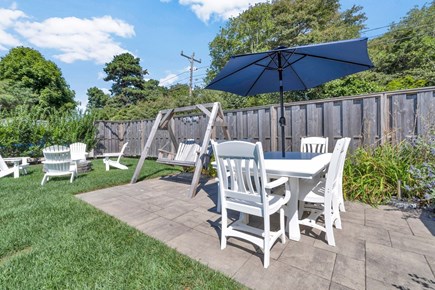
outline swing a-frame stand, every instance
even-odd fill
[[[195,161],[186,161],[180,160],[176,161],[166,162],[168,164],[186,166],[194,166],[195,169],[192,181],[188,194],[189,197],[193,198],[196,194],[198,183],[199,183],[202,169],[208,159],[206,154],[209,152],[210,140],[216,133],[216,127],[218,126],[222,127],[225,140],[230,140],[231,138],[224,118],[224,114],[219,102],[204,104],[199,104],[192,106],[163,110],[158,113],[138,163],[130,183],[135,183],[137,180],[145,160],[149,155],[149,151],[156,134],[157,130],[168,130],[170,140],[178,152],[180,144],[177,141],[172,126],[174,117],[176,113],[180,113],[198,110],[198,109],[208,117],[208,123],[201,146],[198,151],[194,153],[199,155],[198,156]],[[181,146],[185,146],[185,144],[181,144]]]

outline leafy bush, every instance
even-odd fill
[[[96,129],[94,125],[95,116],[78,111],[61,111],[42,109],[38,107],[26,108],[22,106],[11,112],[7,113],[3,111],[0,115],[0,151],[3,156],[26,156],[35,157],[42,156],[42,149],[48,146],[56,144],[63,145],[68,145],[75,142],[82,142],[87,144],[88,148],[92,148],[95,144],[95,137]]]
[[[410,192],[417,196],[422,197],[435,203],[435,131],[433,130],[426,136],[422,136],[411,142],[412,149],[414,147],[415,159],[419,161],[411,165],[409,171],[413,179],[414,183],[406,188]]]

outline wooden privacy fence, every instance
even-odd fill
[[[320,136],[329,137],[329,148],[333,148],[337,139],[344,137],[352,138],[351,147],[370,146],[390,140],[397,142],[406,138],[410,138],[427,133],[430,128],[435,126],[435,87],[423,88],[370,94],[366,95],[287,103],[285,107],[285,115],[287,122],[285,129],[285,137],[286,151],[299,151],[301,137],[308,136]],[[225,117],[232,139],[257,141],[261,141],[265,151],[279,151],[279,105],[267,106],[224,111]],[[94,152],[97,156],[107,152],[118,152],[125,142],[130,142],[124,153],[129,156],[139,156],[143,149],[153,124],[154,120],[118,121],[99,121],[94,125],[98,128],[97,139],[97,144]],[[177,140],[194,139],[201,143],[208,123],[205,114],[194,115],[174,117],[174,130]],[[159,149],[169,143],[169,136],[163,132],[158,132],[150,149],[150,156],[156,157]],[[222,130],[217,130],[216,139],[223,139]]]

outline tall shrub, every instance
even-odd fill
[[[66,145],[76,142],[81,142],[86,143],[88,148],[92,148],[95,144],[95,137],[96,129],[94,126],[95,119],[93,114],[79,111],[60,111],[44,109],[37,107],[28,108],[20,107],[11,112],[7,113],[3,112],[0,115],[0,153],[4,156],[26,156],[37,157],[42,156],[42,149],[53,144]]]

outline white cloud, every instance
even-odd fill
[[[100,88],[104,93],[110,95],[111,94],[109,89],[105,88]]]
[[[178,0],[181,5],[189,6],[199,19],[206,23],[210,20],[211,17],[215,17],[219,19],[225,20],[231,17],[235,17],[236,16],[245,10],[249,8],[249,5],[253,5],[257,3],[266,2],[268,1],[266,0],[205,0]]]
[[[102,72],[98,72],[97,77],[97,79],[101,80],[99,79],[104,79],[106,77],[106,73]]]
[[[0,50],[6,50],[10,47],[21,45],[21,43],[19,39],[8,31],[7,30],[11,29],[19,18],[25,18],[27,17],[25,13],[19,10],[11,9],[6,9],[0,8]]]
[[[171,73],[165,77],[160,79],[159,81],[159,85],[162,86],[169,86],[173,84],[179,79],[178,75]]]
[[[58,50],[61,52],[53,56],[66,63],[72,63],[79,60],[86,61],[93,61],[99,64],[111,61],[113,56],[128,51],[121,47],[119,43],[114,40],[113,35],[125,38],[134,36],[135,34],[133,26],[119,19],[114,19],[110,16],[105,16],[89,19],[81,19],[76,17],[56,18],[49,18],[41,22],[20,22],[16,23],[15,28],[18,33],[25,38],[32,44],[38,47]]]

